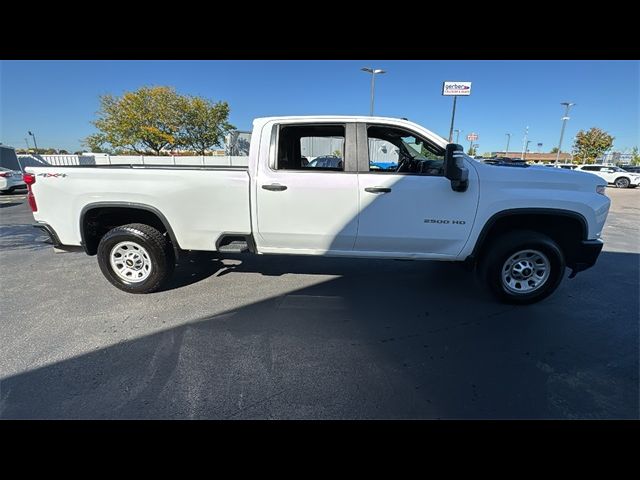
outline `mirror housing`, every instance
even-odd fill
[[[463,155],[464,149],[462,145],[456,144],[448,144],[445,149],[444,166],[444,176],[450,180],[452,190],[459,192],[463,192],[467,190],[468,186],[468,169],[465,167]]]

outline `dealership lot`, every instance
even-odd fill
[[[475,278],[456,264],[342,259],[237,256],[221,260],[211,254],[190,254],[167,290],[149,295],[131,295],[115,289],[102,277],[95,258],[79,253],[54,254],[44,235],[35,228],[24,194],[0,196],[0,279],[2,291],[0,341],[0,418],[546,418],[639,418],[638,335],[640,259],[640,189],[607,189],[613,205],[604,231],[605,247],[596,266],[563,283],[550,299],[524,308],[498,304]]]

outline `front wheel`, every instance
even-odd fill
[[[541,300],[552,294],[559,285],[563,277],[566,266],[564,256],[560,248],[552,239],[545,235],[534,231],[527,231],[521,230],[508,233],[498,239],[487,253],[481,263],[481,272],[491,291],[498,299],[506,303],[517,304],[530,304]]]
[[[624,177],[619,177],[621,178],[617,178],[614,183],[617,188],[628,188],[630,184],[630,180]]]
[[[133,223],[114,228],[105,234],[100,241],[97,252],[98,261],[101,271],[108,281],[121,290],[131,293],[150,293],[159,289],[172,273],[175,265],[173,251],[167,238],[155,228],[145,224]]]

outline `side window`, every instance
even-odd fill
[[[345,125],[287,125],[280,128],[276,169],[281,170],[324,171],[344,171]]]
[[[374,125],[367,127],[369,155],[369,171],[373,173],[402,173],[422,175],[440,176],[444,175],[444,150],[411,132],[397,127],[379,126]]]
[[[599,171],[600,169],[600,167],[594,166],[587,166],[583,167],[583,170],[590,171]]]

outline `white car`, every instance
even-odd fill
[[[613,184],[618,188],[636,188],[640,183],[640,174],[632,173],[615,166],[599,165],[580,165],[575,170],[587,172],[594,174],[606,180],[608,184]]]
[[[16,188],[22,188],[27,187],[23,179],[22,172],[0,167],[0,193],[4,194],[8,194],[13,192]]]
[[[403,119],[363,116],[298,116],[255,119],[247,167],[128,165],[26,167],[25,180],[29,186],[28,200],[39,228],[46,230],[57,250],[83,249],[88,255],[96,255],[100,269],[111,284],[129,293],[155,292],[169,278],[178,259],[188,250],[228,252],[236,247],[253,254],[306,255],[464,262],[469,268],[477,267],[483,281],[500,300],[517,304],[534,303],[551,294],[563,279],[566,266],[572,270],[571,276],[594,265],[602,249],[601,233],[610,207],[610,199],[604,194],[606,183],[594,175],[560,169],[491,165],[476,161],[463,153],[463,147],[452,143],[421,126]],[[343,158],[328,168],[307,168],[301,145],[313,144],[317,155],[328,156],[339,142]],[[369,149],[370,142],[385,141],[398,151],[389,168],[380,169]]]

